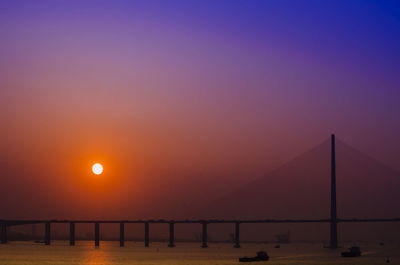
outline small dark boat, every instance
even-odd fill
[[[259,251],[258,253],[257,251],[257,256],[253,257],[245,257],[239,258],[239,262],[247,262],[264,261],[268,261],[269,259],[269,257],[265,251]]]
[[[362,251],[361,253],[360,247],[356,246],[352,246],[354,247],[349,248],[349,250],[341,253],[342,257],[357,257],[361,256]]]

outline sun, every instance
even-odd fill
[[[99,163],[95,163],[92,167],[92,172],[97,175],[98,175],[102,174],[103,170],[103,166]]]

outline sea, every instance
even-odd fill
[[[93,241],[77,241],[75,246],[69,246],[69,241],[51,241],[50,246],[29,241],[19,242],[15,241],[0,245],[0,264],[19,265],[47,264],[56,265],[78,264],[83,265],[108,265],[127,264],[150,265],[157,264],[180,265],[204,264],[209,265],[226,264],[247,264],[238,262],[238,258],[245,256],[255,256],[258,251],[266,251],[271,259],[267,261],[250,263],[254,264],[305,264],[310,265],[315,264],[344,264],[348,265],[355,264],[400,264],[400,243],[369,243],[359,244],[363,252],[361,257],[347,258],[342,258],[340,254],[353,244],[345,243],[336,250],[325,248],[321,243],[302,243],[280,244],[279,249],[275,243],[266,244],[262,243],[243,243],[241,248],[235,248],[229,243],[209,243],[209,248],[201,248],[199,243],[189,243],[177,242],[175,247],[169,248],[165,242],[160,243],[152,242],[149,248],[145,248],[143,242],[126,242],[124,247],[119,247],[119,242],[109,241],[101,241],[99,247],[94,247]]]

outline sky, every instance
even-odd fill
[[[199,205],[254,180],[325,140],[334,132],[343,141],[400,171],[399,159],[400,111],[400,1],[96,1],[4,1],[0,3],[0,199],[10,201],[3,214],[10,218],[87,216],[112,217],[140,213],[144,216],[156,215],[156,211],[148,211],[147,203],[152,203],[153,207]],[[95,161],[104,164],[104,174],[96,177],[89,171]]]

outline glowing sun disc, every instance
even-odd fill
[[[103,166],[99,163],[97,163],[92,166],[92,170],[94,174],[99,175],[103,172]]]

